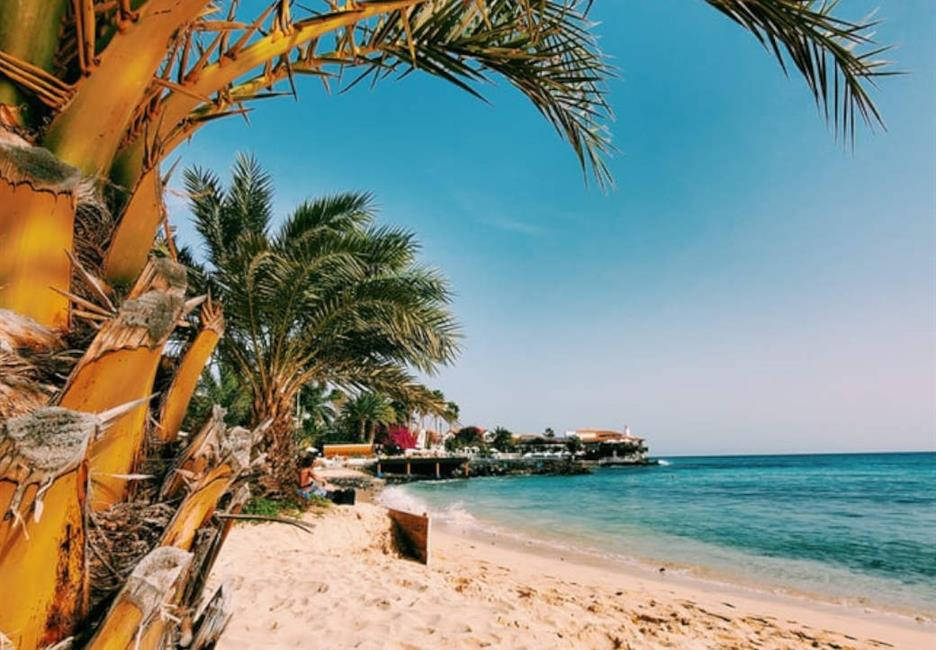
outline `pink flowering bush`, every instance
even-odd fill
[[[401,426],[394,426],[389,428],[387,436],[390,443],[398,447],[403,450],[417,448],[417,440],[416,435],[408,430],[408,428]]]

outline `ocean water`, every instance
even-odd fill
[[[668,457],[661,466],[599,469],[590,475],[488,478],[416,483],[390,488],[383,495],[387,504],[427,510],[447,522],[521,538],[533,538],[559,549],[573,549],[630,561],[664,563],[674,570],[770,590],[809,595],[831,601],[935,616],[936,612],[936,453]]]

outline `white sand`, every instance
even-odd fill
[[[665,578],[641,577],[605,568],[552,559],[433,531],[433,559],[429,568],[398,557],[392,547],[390,524],[383,508],[361,502],[355,507],[332,507],[322,517],[306,516],[315,526],[314,536],[283,524],[239,525],[232,531],[217,562],[211,583],[226,580],[234,589],[235,615],[219,645],[222,650],[242,648],[613,648],[936,648],[933,626],[911,620],[788,600],[767,600],[713,588],[697,589]]]

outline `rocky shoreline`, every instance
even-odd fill
[[[529,458],[503,459],[485,458],[476,458],[469,461],[468,466],[468,475],[461,478],[496,476],[560,475],[577,475],[590,473],[591,469],[585,462],[571,459]]]

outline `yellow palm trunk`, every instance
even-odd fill
[[[151,395],[154,378],[164,345],[182,312],[186,284],[184,267],[168,259],[150,261],[117,317],[103,326],[90,347],[73,371],[61,400],[61,405],[72,409],[93,412],[105,410],[130,401],[146,398]],[[107,433],[96,440],[90,451],[92,482],[91,509],[99,510],[123,500],[127,495],[128,480],[122,476],[132,472],[144,440],[145,422],[148,410],[146,404],[141,404],[120,419]]]
[[[211,416],[185,450],[178,456],[173,470],[169,472],[160,492],[160,498],[166,500],[173,499],[180,495],[188,477],[198,477],[204,474],[216,450],[225,431],[224,419],[225,411],[222,407],[215,405]]]
[[[87,646],[87,650],[155,650],[162,648],[167,625],[162,610],[178,596],[188,575],[192,560],[192,554],[173,547],[158,547],[141,560],[127,581],[93,638]]]
[[[111,282],[131,282],[144,267],[163,216],[162,189],[158,167],[154,167],[145,174],[137,185],[115,230],[103,262],[104,277]]]
[[[49,407],[27,416],[8,420],[0,431],[0,513],[7,515],[0,519],[0,582],[3,598],[0,614],[0,629],[18,650],[27,650],[55,643],[70,635],[86,612],[88,593],[85,548],[85,512],[88,472],[85,456],[88,442],[102,423],[96,416]]]
[[[156,435],[164,444],[173,441],[178,434],[184,417],[200,376],[223,333],[224,324],[221,309],[207,302],[203,306],[201,316],[203,328],[185,353],[179,367],[176,371],[169,389],[162,405]]]
[[[75,209],[78,197],[84,190],[77,170],[60,163],[46,150],[20,143],[0,144],[0,222],[0,306],[32,318],[42,325],[62,330],[67,329],[69,318],[69,300],[54,290],[67,291],[70,285],[71,264],[66,252],[72,248]]]
[[[173,546],[185,550],[191,549],[197,532],[211,517],[221,496],[230,490],[234,482],[249,464],[250,452],[256,433],[239,427],[227,430],[213,418],[215,426],[205,429],[205,435],[192,443],[193,453],[187,455],[192,460],[202,460],[203,471],[189,470],[190,490],[163,535],[161,546]]]
[[[77,167],[89,175],[102,175],[106,173],[132,116],[159,66],[165,57],[170,38],[181,27],[192,21],[208,5],[208,0],[150,0],[143,5],[139,18],[114,36],[100,57],[100,62],[91,75],[78,82],[74,96],[52,123],[42,143],[62,160]]]
[[[298,46],[354,26],[358,22],[377,16],[384,16],[413,7],[425,0],[389,0],[382,2],[370,2],[345,10],[300,21],[292,25],[288,34],[276,28],[269,34],[241,48],[233,48],[222,60],[206,65],[183,83],[185,92],[174,91],[166,95],[153,122],[155,127],[149,136],[139,133],[115,155],[111,176],[115,183],[132,187],[155,162],[145,160],[145,150],[158,149],[159,157],[165,157],[182,139],[180,133],[190,133],[191,126],[186,121],[197,107],[205,103],[205,99],[225,89],[228,85],[257,67],[285,55]],[[263,74],[266,79],[255,81],[258,90],[291,73],[271,70]],[[353,54],[366,54],[373,50],[362,44]]]
[[[217,503],[221,496],[229,490],[236,475],[235,469],[228,463],[222,463],[209,471],[206,475],[183,501],[164,534],[161,545],[171,546],[190,551],[198,529],[204,525],[214,512]]]

